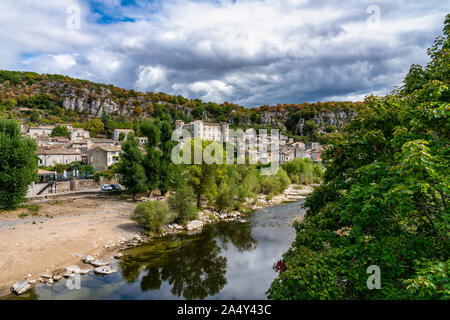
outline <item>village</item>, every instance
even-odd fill
[[[56,125],[34,126],[21,125],[21,133],[35,139],[37,146],[36,154],[39,159],[38,181],[32,183],[27,194],[27,198],[31,199],[48,195],[87,190],[98,191],[100,185],[107,183],[116,183],[116,179],[106,179],[101,174],[97,182],[93,180],[95,173],[105,172],[119,161],[122,142],[130,132],[135,132],[129,129],[115,129],[110,140],[104,135],[93,138],[87,130],[80,128],[76,128],[69,124],[60,124]],[[320,156],[323,149],[318,142],[310,142],[306,143],[296,142],[291,138],[280,135],[278,152],[280,165],[296,158],[310,158],[315,164],[321,160]],[[175,124],[175,130],[186,130],[191,133],[191,137],[209,141],[215,141],[219,142],[228,141],[230,137],[230,129],[228,123],[216,123],[199,120],[186,124],[178,119]],[[246,155],[254,156],[255,161],[266,163],[271,162],[273,156],[269,137],[268,149],[263,152],[257,147],[259,141],[256,135],[256,144],[250,146],[246,151]],[[78,170],[58,172],[43,169],[60,165],[67,166],[74,163],[92,166],[95,172],[82,172]],[[58,127],[67,127],[68,137],[59,137],[51,133]],[[142,152],[145,152],[145,145],[148,141],[148,137],[137,137]]]

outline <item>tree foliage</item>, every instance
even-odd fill
[[[37,166],[38,160],[35,154],[36,148],[35,142],[30,138],[26,137],[22,137],[19,125],[16,122],[0,118],[0,209],[13,209],[18,207],[24,200],[28,187],[37,177]]]
[[[308,212],[306,218],[295,226],[297,237],[292,247],[283,257],[286,268],[273,283],[267,297],[274,299],[448,299],[449,230],[450,216],[448,206],[450,180],[449,145],[450,122],[449,91],[449,38],[450,16],[447,16],[443,37],[439,37],[429,52],[432,61],[424,68],[413,65],[402,89],[384,97],[366,97],[365,106],[343,131],[334,135],[327,148],[324,159],[326,169],[323,185],[317,188],[307,201]],[[381,290],[369,290],[366,285],[367,269],[371,265],[378,265],[381,271]]]
[[[133,132],[130,132],[127,136],[126,140],[122,143],[122,151],[120,155],[120,159],[115,170],[120,175],[119,178],[120,183],[126,187],[128,192],[132,194],[134,200],[136,195],[141,192],[145,192],[147,190],[146,185],[146,178],[142,163],[142,155],[139,148],[139,144]]]
[[[69,137],[70,135],[67,127],[65,126],[56,126],[56,127],[52,129],[50,136],[53,137]]]

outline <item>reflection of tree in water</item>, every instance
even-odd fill
[[[250,251],[254,250],[257,244],[257,240],[252,237],[250,224],[246,223],[241,223],[239,224],[234,224],[231,228],[229,224],[218,224],[214,226],[216,237],[222,242],[222,246],[227,250],[227,245],[230,241],[236,247],[239,252]]]
[[[130,250],[130,255],[126,255],[121,263],[123,276],[129,282],[135,282],[141,271],[145,269],[146,274],[141,281],[141,291],[159,290],[164,280],[172,286],[171,292],[173,295],[187,299],[203,299],[209,296],[216,294],[226,285],[227,281],[225,277],[227,264],[226,258],[221,256],[221,250],[216,241],[216,237],[224,247],[230,242],[241,252],[251,250],[256,247],[256,241],[251,235],[251,227],[247,224],[218,224],[205,227],[202,233],[194,235],[179,235],[157,240],[152,245],[139,248],[140,252],[135,253],[138,249]]]

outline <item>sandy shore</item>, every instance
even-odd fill
[[[123,242],[140,236],[138,226],[129,218],[138,203],[115,196],[100,194],[92,195],[73,195],[43,202],[34,202],[40,205],[40,209],[37,215],[20,218],[19,214],[25,209],[0,214],[0,297],[9,294],[11,285],[17,281],[23,280],[27,276],[31,279],[37,279],[42,274],[65,268],[70,265],[87,266],[81,262],[81,256],[90,255],[96,258],[112,257],[123,246]],[[278,205],[286,201],[298,201],[304,198],[314,190],[310,186],[298,187],[292,184],[284,193],[269,200],[262,195],[258,196],[255,202],[250,205],[252,209],[257,210],[265,207]],[[168,233],[175,233],[181,230],[172,230]],[[204,218],[208,221],[208,214]]]
[[[105,249],[104,247],[123,240],[135,237],[139,231],[138,227],[129,218],[130,213],[135,209],[136,203],[109,196],[98,195],[88,196],[90,195],[62,198],[44,203],[39,203],[41,207],[38,215],[22,218],[18,216],[23,210],[0,214],[0,296],[7,295],[12,284],[30,274],[32,279],[38,278],[42,273],[46,273],[75,264],[81,265],[79,255],[89,255],[101,257],[114,254],[114,249]]]

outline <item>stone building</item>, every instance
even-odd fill
[[[97,145],[88,150],[87,156],[88,160],[88,164],[92,165],[93,167],[99,171],[104,171],[108,169],[112,165],[118,162],[121,150],[121,146],[109,146]]]
[[[200,138],[204,140],[221,142],[228,141],[229,137],[229,123],[222,123],[220,124],[216,123],[204,122],[201,120],[197,120],[186,125],[183,120],[177,120],[175,126],[175,130],[186,130],[190,132],[192,138]]]
[[[62,164],[66,165],[75,162],[82,161],[81,153],[79,149],[59,148],[39,148],[36,153],[39,159],[39,166],[49,167],[58,164]]]

